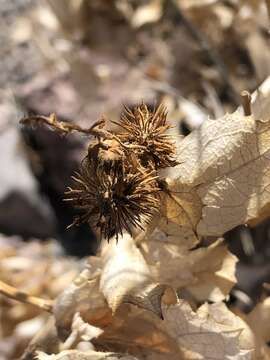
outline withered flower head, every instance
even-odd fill
[[[127,109],[117,124],[122,128],[121,134],[106,129],[106,122],[104,117],[88,128],[82,128],[76,124],[59,121],[54,113],[48,117],[39,115],[25,118],[20,121],[24,124],[42,123],[60,133],[68,134],[74,132],[78,132],[96,139],[89,144],[87,155],[81,165],[80,171],[74,179],[74,188],[68,188],[66,195],[66,200],[71,202],[75,207],[81,210],[81,214],[74,219],[73,225],[77,225],[83,222],[88,222],[90,226],[94,226],[100,229],[102,235],[108,239],[115,235],[122,235],[124,230],[130,233],[134,227],[141,228],[150,221],[155,212],[159,210],[159,191],[162,191],[160,179],[158,179],[158,169],[176,165],[175,156],[175,147],[171,136],[166,133],[170,126],[167,123],[167,115],[165,107],[161,105],[154,111],[149,110],[144,103],[132,110]]]
[[[82,215],[75,218],[73,224],[77,225],[83,222],[87,222],[92,226],[99,228],[103,236],[108,239],[115,235],[122,235],[123,229],[131,233],[132,227],[143,228],[143,224],[147,224],[153,215],[158,210],[159,204],[158,195],[159,189],[156,182],[155,171],[145,172],[138,171],[135,173],[125,172],[123,168],[119,167],[112,167],[108,170],[102,166],[98,166],[93,159],[86,157],[82,163],[80,171],[74,179],[75,185],[66,192],[66,200],[71,201],[77,209],[82,210]]]
[[[141,162],[144,167],[149,166],[152,162],[156,169],[177,165],[174,159],[175,155],[175,146],[170,135],[165,133],[171,127],[167,123],[167,113],[165,107],[161,105],[154,111],[150,111],[145,104],[141,104],[141,105],[131,110],[126,108],[124,113],[123,113],[119,122],[114,122],[123,129],[123,133],[119,135],[121,140],[126,143],[132,144],[139,157]]]
[[[93,160],[91,161],[97,165],[95,166],[103,167],[105,172],[107,171],[111,171],[111,168],[123,168],[124,159],[125,155],[123,149],[117,141],[113,139],[106,139],[101,142],[99,141],[92,143],[88,146],[88,158]]]

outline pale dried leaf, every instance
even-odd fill
[[[212,305],[206,304],[199,308],[196,313],[192,311],[189,305],[183,301],[179,301],[178,304],[169,306],[163,308],[164,320],[164,325],[171,337],[175,339],[182,350],[185,354],[184,359],[214,359],[218,360],[235,359],[252,359],[252,355],[254,344],[254,340],[251,332],[244,321],[229,311],[224,303],[217,303]]]
[[[58,352],[59,350],[60,341],[57,335],[57,332],[55,326],[55,321],[52,315],[48,320],[46,324],[39,330],[30,342],[22,355],[21,360],[26,360],[33,359],[37,350],[47,352]]]
[[[194,264],[191,268],[195,277],[195,281],[191,284],[187,284],[185,288],[199,301],[203,301],[208,300],[214,302],[218,302],[224,300],[229,294],[232,288],[236,283],[236,277],[235,277],[237,258],[228,250],[226,245],[219,242],[217,242],[207,248],[198,249],[191,253],[191,258]]]
[[[166,235],[168,242],[175,242],[184,249],[190,249],[197,245],[199,241],[196,232],[196,226],[201,216],[202,207],[201,202],[198,196],[195,192],[184,187],[180,188],[176,191],[170,187],[170,193],[165,193],[162,199],[158,226]]]
[[[228,114],[217,120],[208,120],[195,130],[178,145],[178,160],[180,164],[171,171],[171,176],[174,180],[170,184],[170,189],[176,197],[181,199],[183,189],[191,189],[195,191],[203,205],[201,218],[196,227],[197,233],[201,236],[218,236],[238,225],[264,218],[267,214],[267,207],[270,201],[269,186],[270,127],[268,122],[257,120],[252,116],[244,116],[237,110],[234,114]],[[193,221],[197,221],[194,216]],[[199,206],[195,203],[195,207]]]
[[[51,12],[53,13],[65,30],[67,30],[71,32],[75,29],[80,27],[82,23],[82,9],[85,1],[83,0],[74,0],[67,2],[63,0],[48,0],[48,3],[52,11]]]
[[[270,54],[269,47],[267,42],[261,34],[260,32],[255,30],[250,33],[246,40],[246,45],[252,61],[255,69],[258,81],[264,80],[270,73]]]
[[[213,5],[219,1],[217,0],[177,0],[177,2],[179,5],[181,7],[188,10],[194,8],[203,7]]]
[[[97,337],[102,334],[103,330],[102,330],[87,323],[82,319],[79,313],[76,313],[74,316],[72,326],[72,331],[77,331],[82,340],[87,341],[89,341],[94,338]]]
[[[169,240],[157,231],[148,240],[141,244],[142,251],[146,260],[149,265],[155,278],[162,282],[170,285],[176,288],[186,288],[197,300],[202,301],[210,300],[215,302],[224,300],[236,282],[235,273],[235,265],[238,259],[229,252],[226,245],[219,241],[206,248],[201,248],[191,251],[185,251],[178,243],[176,238],[174,242],[167,241]]]
[[[132,237],[128,234],[125,234],[119,238],[117,243],[114,238],[108,243],[103,244],[101,255],[103,262],[103,269],[100,281],[100,288],[113,312],[123,303],[131,303],[154,312],[161,317],[161,298],[166,289],[166,286],[153,281],[153,278],[147,265],[142,255],[136,246]]]
[[[99,276],[98,272],[93,278],[93,272],[86,268],[81,273],[66,289],[56,300],[54,308],[54,314],[56,322],[56,326],[60,337],[64,341],[70,333],[73,317],[77,311],[80,313],[84,320],[94,325],[102,325],[106,324],[110,315],[110,311],[102,294],[99,290]]]
[[[268,77],[261,85],[252,95],[251,109],[252,113],[255,118],[260,119],[266,121],[269,119],[270,103],[270,77]]]
[[[257,304],[251,312],[247,314],[241,313],[239,309],[235,309],[241,318],[247,323],[254,334],[255,340],[255,356],[256,360],[259,359],[266,360],[270,359],[270,350],[267,344],[268,344],[270,338],[269,334],[270,330],[269,322],[270,302],[270,298],[266,298],[265,300]]]
[[[90,341],[95,338],[99,336],[103,333],[103,330],[87,323],[83,320],[78,312],[74,315],[71,328],[71,333],[64,343],[62,350],[66,350],[74,348],[79,342],[84,341]]]
[[[106,328],[101,336],[92,343],[99,348],[101,346],[112,351],[118,351],[122,353],[129,349],[130,352],[140,358],[146,359],[179,360],[181,352],[174,341],[169,337],[166,330],[165,330],[159,326],[164,322],[151,312],[125,303],[116,313],[112,320],[111,325]]]
[[[247,317],[247,321],[250,325],[256,335],[259,337],[266,343],[270,341],[270,297],[269,297],[264,300],[264,301],[257,304],[253,310],[249,313]]]
[[[183,115],[185,120],[185,124],[187,125],[189,129],[193,129],[199,126],[207,119],[207,115],[205,111],[197,104],[187,99],[183,97],[179,99],[179,108]]]
[[[76,350],[66,350],[68,351],[63,351],[58,354],[54,354],[50,355],[46,354],[43,352],[37,351],[36,360],[106,360],[120,360],[118,359],[125,360],[136,360],[138,359],[133,356],[127,355],[107,352],[103,352],[89,351],[84,352]]]
[[[140,27],[146,24],[151,23],[158,21],[161,17],[162,13],[162,0],[151,0],[146,4],[139,7],[135,12],[132,17],[131,22],[132,26],[136,28]]]

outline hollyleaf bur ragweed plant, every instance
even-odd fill
[[[40,116],[29,117],[21,120],[23,124],[38,122],[48,125],[56,131],[64,133],[70,133],[75,131],[89,135],[95,138],[88,146],[88,153],[81,163],[78,173],[73,178],[75,184],[67,189],[65,200],[71,202],[80,212],[71,225],[77,225],[86,222],[100,230],[102,236],[109,240],[113,236],[123,235],[123,230],[132,235],[132,228],[138,228],[143,229],[145,225],[149,223],[154,214],[158,212],[160,204],[159,194],[161,187],[158,174],[158,170],[165,167],[176,165],[175,156],[175,147],[171,136],[166,133],[170,126],[167,122],[167,116],[166,109],[161,105],[152,112],[144,103],[131,110],[126,108],[119,121],[114,123],[121,129],[119,133],[105,129],[106,122],[103,118],[88,129],[83,129],[77,125],[59,121],[53,113],[50,117]]]
[[[265,343],[269,340],[269,331],[258,330],[252,317],[248,315],[242,318],[234,314],[224,302],[236,282],[235,271],[237,259],[228,249],[222,237],[225,232],[240,224],[254,224],[269,216],[270,197],[269,193],[270,129],[269,112],[270,78],[252,101],[248,96],[244,113],[241,108],[216,120],[207,119],[196,129],[177,144],[177,154],[172,139],[167,134],[166,113],[163,106],[152,112],[144,105],[126,111],[119,121],[120,132],[106,130],[104,118],[88,129],[58,121],[55,116],[22,119],[23,123],[39,122],[47,124],[61,133],[80,132],[93,137],[79,170],[74,179],[74,185],[67,190],[66,198],[81,211],[73,223],[88,222],[100,229],[102,237],[106,239],[113,237],[116,241],[102,241],[96,256],[90,256],[84,269],[54,300],[48,302],[23,294],[23,300],[53,314],[53,343],[57,345],[53,350],[48,346],[50,335],[47,330],[31,342],[25,353],[25,358],[49,359],[103,359],[116,358],[140,360],[237,359],[249,360],[270,359],[269,350]],[[0,292],[21,302],[21,292],[0,283]],[[159,176],[159,168],[175,165],[163,181]],[[207,246],[196,246],[204,236],[211,236],[214,242]],[[92,350],[81,351],[80,342],[89,342]],[[262,312],[269,307],[267,301],[257,311]],[[143,227],[147,231],[138,233],[132,230]]]

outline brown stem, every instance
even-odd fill
[[[175,0],[167,0],[167,6],[171,6],[173,11],[175,22],[183,24],[191,36],[198,44],[208,57],[210,60],[216,67],[220,75],[220,76],[226,87],[231,100],[234,104],[238,105],[239,96],[236,90],[229,80],[229,73],[227,68],[222,58],[218,52],[211,44],[206,35],[196,27],[180,7],[180,2]]]
[[[103,118],[96,122],[89,128],[83,128],[78,125],[71,123],[59,121],[53,112],[49,117],[40,115],[34,115],[26,117],[20,120],[20,123],[28,125],[28,124],[32,124],[40,122],[46,124],[54,129],[67,134],[75,131],[89,135],[95,136],[101,138],[99,137],[107,138],[111,136],[109,132],[103,129],[105,123],[105,119]]]
[[[266,5],[269,19],[270,21],[270,0],[265,0]]]
[[[250,116],[252,114],[251,107],[251,94],[247,91],[245,90],[241,92],[242,102],[243,109],[244,111],[244,115],[246,116]]]
[[[16,288],[7,284],[0,280],[0,293],[8,297],[18,301],[33,305],[34,306],[46,311],[52,313],[53,301],[32,296],[19,290]]]

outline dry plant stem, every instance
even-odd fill
[[[242,104],[245,116],[250,116],[252,114],[251,109],[251,94],[249,92],[245,90],[246,91],[242,91],[241,95],[242,99]]]
[[[173,4],[176,9],[179,20],[186,28],[195,41],[200,45],[202,49],[208,56],[212,63],[216,65],[219,72],[224,83],[229,91],[228,92],[232,101],[236,105],[238,105],[239,96],[237,92],[234,88],[232,84],[228,81],[229,77],[227,69],[222,59],[215,49],[211,46],[208,40],[204,34],[199,30],[194,25],[188,18],[180,8],[179,2],[177,2],[174,0],[170,0]]]
[[[269,19],[270,22],[270,0],[265,0],[266,5]]]
[[[46,311],[47,312],[52,313],[53,301],[39,298],[30,295],[21,291],[16,288],[9,285],[0,280],[0,293],[8,297],[18,301],[33,305],[34,306]]]
[[[125,144],[115,135],[103,129],[105,124],[105,120],[106,119],[102,118],[96,122],[89,128],[84,129],[78,125],[71,123],[59,121],[53,112],[49,117],[40,115],[34,115],[23,118],[20,122],[25,125],[28,125],[36,123],[43,123],[51,127],[56,130],[65,134],[68,134],[75,131],[84,134],[96,137],[99,139],[103,138],[104,139],[113,139],[117,141],[124,149],[131,149],[144,148],[138,145],[129,144],[129,145]],[[100,141],[100,146],[107,150],[107,146]]]
[[[59,121],[54,113],[52,113],[49,117],[40,115],[35,115],[26,117],[21,120],[20,123],[24,124],[29,125],[40,122],[48,125],[52,127],[52,128],[64,133],[69,133],[73,131],[75,131],[89,135],[95,136],[98,137],[108,137],[108,132],[101,129],[104,127],[105,123],[105,119],[103,118],[100,120],[94,123],[90,128],[86,129],[80,127],[80,126],[66,122]]]

